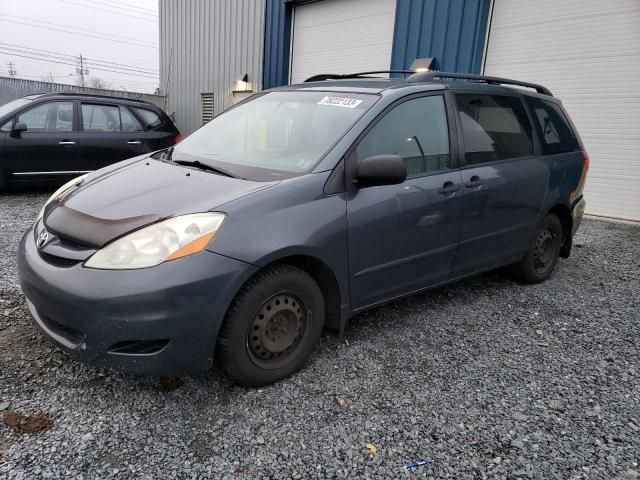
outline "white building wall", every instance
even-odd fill
[[[191,133],[201,125],[201,93],[214,93],[214,114],[218,114],[232,105],[232,92],[237,81],[247,74],[253,91],[261,90],[262,74],[265,0],[159,0],[160,34],[160,93],[167,96],[167,113],[175,112],[175,122],[183,135]]]

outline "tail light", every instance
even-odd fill
[[[579,198],[583,191],[586,179],[586,177],[590,164],[590,159],[588,154],[584,149],[580,152],[581,154],[582,162],[582,166],[578,183],[575,189],[571,192],[570,199],[572,203],[578,198]]]
[[[180,133],[178,131],[178,133],[175,138],[174,140],[174,144],[175,144],[179,143],[182,139],[182,137]]]
[[[588,153],[584,150],[581,151],[583,165],[582,172],[583,175],[586,175],[590,165],[590,159]]]

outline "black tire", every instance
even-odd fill
[[[563,241],[563,230],[561,222],[555,214],[548,214],[538,225],[535,232],[526,254],[522,261],[512,266],[511,270],[518,280],[530,284],[535,284],[540,283],[548,279],[553,271],[557,263]]]
[[[280,265],[269,268],[250,279],[237,295],[228,311],[219,335],[217,349],[218,357],[227,376],[236,383],[255,387],[273,383],[292,374],[301,368],[314,351],[320,339],[325,317],[324,298],[318,285],[305,271],[289,265]]]

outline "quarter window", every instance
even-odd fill
[[[93,104],[82,104],[83,127],[85,132],[117,132],[121,131],[121,127],[120,116],[118,107],[114,106]]]
[[[400,156],[406,163],[408,177],[415,177],[431,172],[450,168],[449,139],[446,111],[443,97],[438,95],[417,98],[403,102],[382,118],[367,134],[357,147],[356,152],[358,160],[375,155],[392,154]]]
[[[138,108],[134,108],[135,112],[142,118],[147,128],[153,128],[159,126],[162,122],[160,116],[156,113],[150,110]]]
[[[27,128],[27,132],[67,132],[72,131],[73,121],[73,102],[48,102],[50,103],[41,104],[22,113],[17,116],[17,122],[22,122],[26,124]]]
[[[460,94],[456,97],[462,128],[465,147],[465,160],[468,165],[521,157],[532,155],[533,149],[531,127],[522,103],[519,98],[504,96],[465,94]]]
[[[578,148],[578,143],[559,105],[532,97],[527,97],[527,101],[534,114],[535,119],[542,135],[542,148],[544,154],[551,154],[574,151]]]

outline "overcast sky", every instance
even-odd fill
[[[159,52],[158,47],[158,0],[0,0],[0,76],[9,76],[9,61],[16,70],[16,77],[39,80],[53,76],[54,81],[61,83],[75,83],[78,77],[74,58],[81,54],[87,59],[88,77],[98,77],[113,88],[152,93],[158,85]]]

